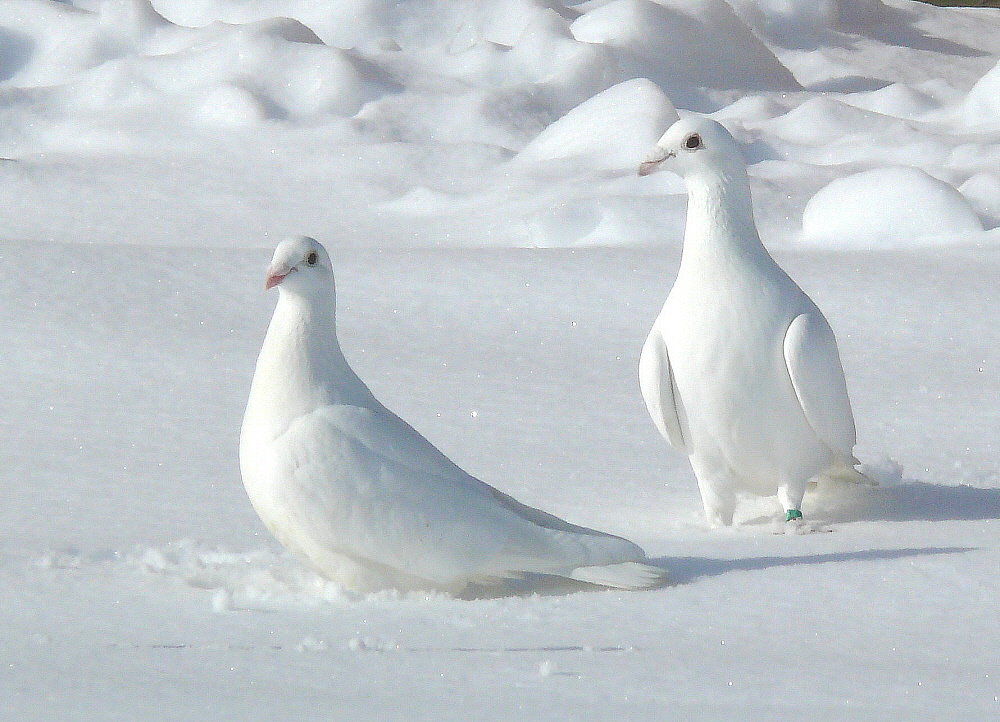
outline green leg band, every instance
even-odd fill
[[[803,516],[800,510],[794,509],[789,509],[786,513],[785,517],[785,521],[791,521],[797,519],[801,519]]]

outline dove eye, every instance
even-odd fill
[[[684,147],[690,150],[694,150],[702,147],[702,140],[700,134],[692,134],[685,139],[684,143]]]
[[[306,263],[311,266],[316,264],[318,260],[318,254],[315,252],[310,252],[306,257]]]

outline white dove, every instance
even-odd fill
[[[761,242],[753,218],[748,177],[738,144],[723,126],[711,119],[693,115],[678,120],[666,132],[638,171],[643,177],[663,167],[684,177],[689,195],[682,259],[676,281],[642,349],[639,365],[640,388],[653,422],[672,447],[687,453],[697,479],[707,518],[712,526],[732,525],[737,492],[777,496],[792,527],[802,528],[801,504],[809,481],[821,476],[871,483],[854,468],[855,426],[835,337],[821,310],[774,261]]]
[[[621,589],[643,589],[665,584],[665,570],[647,563],[643,550],[625,539],[575,525],[521,503],[462,471],[419,433],[379,403],[347,363],[337,340],[335,321],[335,288],[330,256],[314,238],[297,237],[279,243],[266,276],[266,288],[278,286],[279,299],[258,359],[241,432],[240,465],[245,488],[257,513],[279,542],[308,562],[320,574],[354,591],[401,590],[439,590],[458,595],[472,585],[496,586],[527,575],[549,575]]]

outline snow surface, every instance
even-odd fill
[[[936,8],[900,0],[616,0],[612,2],[308,0],[4,0],[0,16],[0,239],[0,441],[0,530],[0,719],[764,719],[800,714],[819,719],[989,719],[1000,711],[998,612],[1000,553],[1000,331],[1000,110],[997,105],[1000,11]],[[291,233],[313,234],[334,251],[344,351],[378,396],[465,468],[528,504],[634,539],[672,572],[675,585],[650,593],[589,592],[462,601],[432,594],[355,597],[318,578],[281,552],[251,510],[237,474],[237,435],[252,368],[275,299],[262,291],[263,269],[278,238]],[[710,111],[745,142],[761,231],[779,259],[825,311],[838,335],[858,426],[859,454],[878,489],[818,489],[804,511],[834,531],[794,537],[772,534],[775,499],[747,499],[732,530],[708,530],[687,461],[666,449],[645,413],[634,376],[639,349],[676,272],[684,210],[683,184],[666,173],[639,180],[635,167],[676,111]],[[839,233],[830,238],[802,227],[806,207]],[[891,199],[925,199],[917,225]]]

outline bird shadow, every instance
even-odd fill
[[[981,521],[1000,518],[1000,488],[985,488],[962,485],[939,484],[912,480],[887,481],[876,487],[831,483],[822,488],[810,517],[826,524],[845,524],[870,521],[911,522]],[[722,559],[703,557],[664,557],[648,560],[650,564],[668,570],[667,586],[687,584],[698,579],[739,571],[759,571],[775,567],[860,561],[887,560],[916,556],[963,553],[975,549],[962,547],[930,547],[920,548],[868,550],[797,556],[749,557],[741,559]],[[563,578],[534,574],[526,574],[519,578],[506,580],[502,586],[478,585],[466,589],[459,597],[465,600],[536,596],[560,596],[586,591],[607,591],[606,588]],[[774,525],[774,516],[764,516],[741,522],[741,526]]]
[[[818,513],[825,521],[836,522],[879,521],[905,522],[916,521],[981,521],[1000,518],[1000,488],[983,488],[963,484],[950,485],[911,480],[898,483],[869,487],[842,488],[834,492],[833,497],[820,500]]]
[[[763,570],[804,565],[893,560],[908,557],[955,554],[976,551],[976,547],[924,547],[924,548],[878,549],[805,555],[748,557],[736,559],[728,559],[705,557],[660,557],[647,560],[648,564],[668,570],[668,578],[663,587],[673,587],[692,583],[699,580],[735,572]],[[501,587],[484,585],[469,586],[458,598],[466,601],[535,596],[561,596],[588,591],[609,591],[604,587],[548,575],[528,574],[509,581]]]
[[[702,557],[662,557],[651,561],[655,564],[669,569],[671,586],[688,584],[698,580],[741,571],[759,571],[776,568],[806,565],[865,561],[888,560],[917,556],[963,553],[976,550],[970,547],[927,547],[927,548],[881,549],[792,556],[749,557],[738,559],[725,559]]]

